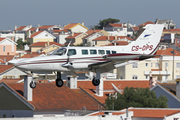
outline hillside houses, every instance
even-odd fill
[[[89,46],[93,47],[108,46],[124,46],[129,44],[134,41],[134,34],[139,32],[146,24],[155,24],[154,22],[148,21],[137,26],[126,23],[111,23],[109,24],[101,30],[89,30],[84,23],[70,23],[62,27],[59,25],[44,25],[36,27],[30,26],[22,26],[14,30],[14,33],[20,33],[24,34],[24,41],[30,43],[30,49],[22,52],[17,51],[16,47],[17,45],[16,40],[11,37],[0,38],[0,95],[4,99],[0,101],[0,117],[32,117],[36,118],[41,117],[48,117],[46,116],[55,117],[72,115],[85,116],[83,115],[95,116],[93,115],[103,118],[108,118],[108,115],[116,115],[117,118],[126,118],[126,114],[125,110],[112,112],[110,111],[106,111],[105,100],[111,95],[116,96],[118,91],[122,95],[125,87],[149,88],[153,91],[155,91],[157,96],[161,96],[161,93],[167,96],[169,100],[168,104],[172,109],[136,108],[129,108],[129,114],[131,119],[146,119],[151,118],[155,119],[176,118],[180,113],[179,95],[178,97],[175,93],[179,93],[178,89],[175,91],[175,87],[180,77],[180,52],[169,47],[168,44],[162,44],[165,46],[158,50],[153,58],[148,59],[136,62],[136,59],[132,61],[125,61],[126,65],[119,67],[117,65],[117,69],[113,70],[102,75],[100,86],[92,86],[92,80],[78,78],[76,82],[68,80],[68,76],[65,76],[64,82],[64,86],[60,88],[55,85],[56,72],[53,72],[51,77],[47,77],[48,74],[36,74],[36,79],[37,87],[34,89],[29,88],[29,83],[32,79],[27,72],[22,71],[12,65],[7,65],[7,61],[14,59],[15,60],[22,58],[28,58],[44,56],[51,54],[53,51],[68,45],[73,46]],[[178,34],[179,29],[175,29],[171,24],[168,30],[164,30],[164,32]],[[111,79],[107,77],[107,73],[112,73],[117,74],[117,78]],[[150,84],[150,79],[154,79],[157,83],[151,89]],[[180,42],[179,38],[175,38],[175,44],[179,47]],[[158,112],[159,114],[151,115],[149,114],[153,112]],[[67,60],[70,58],[65,58],[63,62],[68,63]],[[140,113],[144,111],[144,116]],[[74,85],[73,89],[69,87]],[[163,23],[164,24],[170,24],[167,22]],[[164,109],[165,113],[161,113]],[[162,36],[162,43],[164,37]],[[79,71],[80,74],[83,71]],[[179,108],[176,110],[176,106]]]

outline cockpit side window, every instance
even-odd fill
[[[52,55],[61,55],[65,54],[67,50],[65,49],[67,48],[62,48],[60,49],[59,49],[53,52]]]
[[[76,50],[74,49],[69,49],[68,51],[68,55],[71,56],[72,55],[76,55]]]

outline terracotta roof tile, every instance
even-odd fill
[[[55,25],[44,25],[37,28],[41,29],[47,29],[54,26]]]
[[[75,26],[79,24],[77,23],[71,23],[67,25],[63,28],[66,29],[70,29]]]
[[[64,86],[60,88],[58,88],[55,84],[51,83],[37,83],[37,87],[34,89],[33,90],[33,101],[31,102],[30,103],[34,105],[36,110],[40,110],[45,109],[47,110],[52,109],[59,109],[63,110],[67,109],[74,110],[82,110],[85,106],[87,110],[96,110],[100,109],[98,107],[100,106],[97,101],[96,101],[80,89],[72,90],[74,89],[69,89],[68,87]],[[17,83],[19,84],[7,84],[15,90],[22,93],[23,95],[23,84]]]
[[[116,46],[126,45],[130,44],[126,41],[116,41]],[[114,43],[109,43],[111,44],[105,45],[106,46],[114,46]]]
[[[14,67],[13,65],[0,65],[0,73],[2,73]]]
[[[83,33],[74,33],[73,37],[72,35],[67,36],[65,39],[68,39],[75,38],[79,35]]]
[[[94,33],[99,32],[102,30],[100,29],[96,30],[89,30],[85,33],[90,34],[96,32]]]
[[[109,36],[109,39],[108,38],[108,36],[101,36],[97,38],[92,41],[100,40],[116,40],[115,37],[116,39],[116,36]],[[118,36],[117,35],[117,39],[125,39],[125,38],[129,40],[133,40],[133,39],[126,36]]]
[[[133,31],[139,31],[139,27],[131,27],[135,30]]]
[[[26,26],[22,26],[18,27],[15,31],[19,30],[23,30]]]
[[[44,31],[39,31],[34,33],[29,37],[32,38],[43,32]]]
[[[23,79],[16,78],[12,78],[14,79],[10,78],[12,79],[4,78],[0,80],[0,83],[3,82],[7,84],[12,83],[16,83],[21,80]]]
[[[90,81],[78,81],[77,85],[83,89],[88,93],[99,101],[104,104],[105,103],[105,99],[106,99],[109,93],[113,93],[114,92],[110,90],[115,90],[114,89],[111,83],[112,83],[119,89],[123,90],[126,86],[131,87],[146,88],[148,87],[149,89],[149,80],[105,80],[104,83],[104,88],[102,88],[106,91],[109,90],[111,91],[109,92],[104,92],[104,93],[103,97],[100,97],[95,94],[94,90],[96,90],[96,88],[92,83],[92,81],[88,80]]]
[[[133,111],[134,113],[133,117],[139,117],[154,118],[164,118],[164,116],[168,116],[172,114],[179,113],[180,111],[180,110],[176,110],[162,109],[149,109],[143,108],[145,109],[140,109],[136,108],[138,109],[129,109],[129,111]]]
[[[88,116],[96,116],[101,115],[105,115],[105,112],[99,112],[95,113]],[[127,113],[125,112],[116,112],[112,111],[112,115],[121,115]]]
[[[156,55],[164,55],[173,56],[172,52],[173,50],[172,48],[168,48],[164,50],[157,50]],[[180,56],[180,52],[179,52],[175,50],[174,50],[174,54],[175,52],[174,56]]]
[[[155,24],[153,22],[149,21],[148,21],[138,26],[146,26],[148,24]]]
[[[25,54],[21,57],[20,57],[17,59],[22,58],[31,58],[40,56],[42,54],[46,54],[44,52],[39,54],[39,53],[34,52],[31,54]]]
[[[48,42],[47,42],[38,42],[31,44],[30,47],[45,47],[47,43],[48,45]],[[59,46],[63,46],[63,45],[56,42],[49,42],[49,45],[54,45],[52,44]]]
[[[0,41],[4,40],[6,38],[0,38]]]
[[[114,27],[122,27],[122,24],[123,26],[123,27],[127,27],[123,25],[123,23],[110,23],[108,24]]]
[[[0,59],[4,61],[5,63],[5,61],[8,62],[8,61],[13,59],[14,57],[14,55],[0,55]]]

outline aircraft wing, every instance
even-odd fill
[[[88,65],[89,70],[94,71],[96,71],[94,70],[100,68],[100,72],[102,73],[103,72],[107,72],[115,68],[114,63],[116,62],[114,62],[110,60],[111,61],[107,61],[96,63],[95,63]]]

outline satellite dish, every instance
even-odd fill
[[[120,90],[112,83],[111,83],[114,89],[121,94],[122,94]]]

